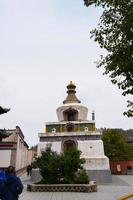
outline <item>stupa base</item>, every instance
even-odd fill
[[[112,181],[111,171],[109,170],[86,170],[89,176],[90,180],[96,181],[98,183],[111,183]]]

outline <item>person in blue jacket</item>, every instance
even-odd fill
[[[1,168],[0,171],[0,181],[5,179],[5,172],[4,168]]]
[[[6,176],[4,183],[4,186],[1,199],[4,200],[18,200],[19,196],[19,194],[21,194],[23,190],[23,185],[20,179],[20,178],[15,175],[15,168],[13,166],[9,166],[7,169],[5,176]]]
[[[4,188],[5,184],[4,183],[6,179],[5,170],[4,169],[0,169],[0,198],[1,200],[3,195],[6,191],[4,193],[5,187]]]

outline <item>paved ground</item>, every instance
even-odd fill
[[[116,200],[121,196],[133,193],[133,175],[126,175],[112,176],[112,183],[110,184],[102,185],[98,185],[98,192],[90,193],[80,193],[62,192],[35,192],[27,192],[26,190],[26,186],[30,181],[30,180],[25,174],[21,176],[21,179],[25,187],[24,191],[21,195],[19,199],[20,200]],[[130,200],[132,199],[133,200],[133,197],[130,197]]]

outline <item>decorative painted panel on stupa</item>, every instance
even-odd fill
[[[78,148],[82,152],[81,157],[85,159],[86,161],[84,165],[85,168],[88,172],[91,179],[101,182],[111,182],[111,176],[110,171],[109,162],[108,158],[104,154],[104,149],[103,142],[101,139],[101,133],[96,131],[95,124],[95,116],[93,111],[91,120],[87,120],[88,108],[82,105],[80,100],[76,97],[76,88],[75,84],[71,81],[67,86],[67,96],[62,105],[58,107],[56,111],[58,119],[58,122],[46,122],[46,133],[39,133],[38,155],[41,155],[41,152],[45,149],[47,145],[50,145],[52,150],[58,153],[63,153],[63,151],[69,148],[74,147]]]

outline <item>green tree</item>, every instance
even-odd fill
[[[105,154],[106,155],[110,158],[108,159],[115,160],[131,160],[129,159],[133,158],[133,147],[131,147],[126,143],[123,132],[121,130],[117,129],[104,129],[103,132],[103,138]]]
[[[101,60],[98,62],[98,67],[104,66],[105,70],[104,74],[108,74],[110,76],[112,83],[117,84],[119,88],[123,90],[123,95],[133,95],[133,0],[84,0],[85,6],[95,5],[95,7],[99,6],[103,8],[103,12],[100,18],[100,21],[98,25],[98,28],[91,31],[91,37],[94,37],[96,42],[100,43],[100,47],[106,49],[108,53],[106,57],[101,56]],[[128,111],[123,113],[129,117],[133,116],[133,102],[129,100],[127,103]]]
[[[10,109],[4,108],[0,106],[0,115],[8,112]]]
[[[41,156],[36,158],[34,162],[33,163],[33,167],[38,167],[40,171],[40,173],[43,178],[43,183],[50,184],[55,183],[55,184],[60,182],[61,175],[60,172],[60,164],[61,160],[59,155],[55,152],[51,151],[51,149],[52,148],[48,147],[44,150],[46,151],[43,151]]]
[[[82,166],[83,163],[85,162],[83,158],[82,160],[80,157],[81,152],[76,149],[70,149],[62,154],[57,154],[57,153],[52,151],[50,147],[47,147],[40,157],[36,158],[36,159],[33,163],[33,167],[38,167],[42,176],[43,180],[41,181],[46,184],[50,184],[67,183],[88,183],[89,181],[88,175],[87,175]]]
[[[71,148],[67,150],[62,155],[62,157],[61,155],[63,162],[62,171],[63,181],[66,183],[75,183],[75,181],[77,178],[76,174],[78,171],[79,170],[83,169],[83,168],[82,164],[86,161],[85,160],[80,158],[81,152],[75,148]]]
[[[85,169],[81,169],[77,171],[76,176],[75,183],[80,184],[85,184],[89,183],[89,178],[87,174],[86,173]]]
[[[5,129],[0,129],[0,141],[3,141],[1,140],[7,137],[10,137],[8,136],[12,133],[10,133]]]
[[[5,129],[0,129],[0,141],[2,141],[2,139],[8,137],[8,135]],[[0,106],[0,115],[1,115],[8,112],[9,110],[10,112],[10,109],[4,108]]]

